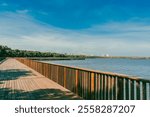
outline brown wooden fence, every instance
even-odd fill
[[[85,69],[76,67],[72,67],[63,65],[53,64],[44,63],[37,61],[27,59],[23,58],[17,58],[17,60],[35,70],[45,76],[54,81],[73,92],[77,94],[85,99],[100,100],[150,100],[150,80],[146,80],[142,79],[114,73],[104,72],[92,70]]]

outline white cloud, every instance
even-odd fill
[[[15,48],[34,50],[47,51],[66,53],[94,54],[99,55],[105,54],[107,53],[111,55],[119,55],[142,56],[149,56],[150,46],[150,25],[138,24],[130,22],[131,23],[126,23],[122,24],[118,23],[112,23],[104,25],[99,26],[95,26],[89,29],[81,30],[77,31],[73,30],[67,30],[50,26],[46,24],[44,24],[33,19],[29,16],[27,14],[13,13],[2,13],[4,14],[0,14],[0,44],[8,45],[9,46]]]

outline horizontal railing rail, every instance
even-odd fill
[[[73,92],[82,97],[85,99],[100,100],[150,100],[150,80],[143,79],[135,77],[131,77],[126,75],[119,74],[107,72],[103,72],[99,71],[86,69],[82,68],[66,66],[66,65],[51,64],[27,59],[23,58],[17,58],[17,60],[33,69],[57,83]]]

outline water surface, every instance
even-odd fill
[[[150,60],[148,59],[112,59],[100,58],[96,58],[94,59],[78,60],[64,60],[48,61],[44,61],[42,62],[53,63],[65,65],[80,67],[85,68],[96,70],[100,70],[103,71],[119,73],[128,75],[140,77],[146,79],[150,79]]]

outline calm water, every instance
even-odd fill
[[[136,76],[141,77],[145,79],[150,79],[150,60],[142,59],[138,60],[132,59],[105,59],[98,58],[94,59],[78,60],[69,60],[49,61],[45,61],[43,62],[52,63],[61,64],[65,65],[74,66],[85,68],[89,68],[89,69],[105,71],[118,73],[125,74],[133,76]]]

